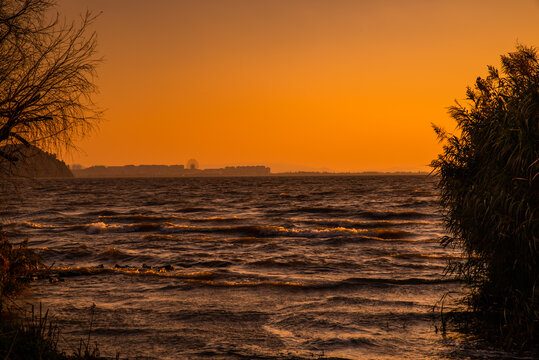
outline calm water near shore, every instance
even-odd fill
[[[347,359],[438,359],[503,358],[508,355],[479,349],[452,336],[443,337],[436,329],[432,307],[448,291],[460,292],[460,284],[442,276],[448,259],[458,260],[458,252],[440,247],[439,238],[444,235],[434,178],[423,176],[357,176],[353,177],[118,179],[85,179],[39,180],[25,184],[11,198],[3,216],[9,224],[5,228],[15,242],[26,237],[63,281],[53,283],[43,280],[34,282],[29,300],[42,303],[54,313],[62,328],[63,346],[67,349],[78,347],[79,339],[88,337],[91,305],[96,305],[91,336],[99,345],[102,355],[155,359],[254,359],[332,357]]]

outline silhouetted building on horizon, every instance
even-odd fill
[[[197,160],[195,159],[190,159],[187,163],[187,164],[186,168],[190,170],[198,170],[199,168],[199,164]]]
[[[73,167],[72,171],[75,177],[95,178],[126,177],[210,177],[229,176],[233,177],[242,176],[267,176],[271,175],[271,168],[264,166],[228,166],[224,168],[202,170],[197,168],[198,162],[194,163],[192,158],[188,163],[187,168],[182,165],[136,165],[114,166],[106,166],[98,165],[82,169]]]
[[[78,169],[72,168],[72,171],[75,177],[151,177],[175,177],[182,176],[185,169],[183,165],[135,165],[113,166],[106,166],[98,165],[82,169]]]

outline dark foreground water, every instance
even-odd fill
[[[22,185],[2,217],[11,223],[6,227],[12,239],[20,240],[26,237],[63,281],[52,283],[43,279],[32,284],[33,292],[29,299],[51,309],[62,327],[63,345],[67,350],[77,348],[81,338],[87,339],[91,320],[90,307],[95,304],[91,339],[98,342],[102,355],[156,359],[258,359],[291,357],[312,358],[336,357],[347,359],[455,359],[504,357],[497,353],[477,349],[453,336],[443,337],[436,329],[432,308],[445,292],[460,290],[460,285],[442,277],[447,260],[457,256],[454,250],[440,248],[438,241],[443,232],[434,178],[422,176],[378,176],[370,177],[98,179],[41,180]]]

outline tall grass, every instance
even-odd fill
[[[18,360],[21,359],[62,359],[66,356],[58,350],[59,328],[50,321],[48,310],[44,313],[40,306],[39,313],[35,313],[33,307],[31,315],[24,317],[19,317],[12,313],[5,313],[1,315],[0,338],[0,357],[4,359]]]
[[[38,312],[32,307],[30,314],[12,313],[5,313],[0,315],[0,359],[21,360],[103,360],[107,358],[101,357],[96,344],[93,348],[90,343],[91,323],[87,341],[81,339],[78,349],[73,349],[72,355],[68,355],[59,348],[58,344],[60,340],[60,329],[54,320],[50,316],[49,311],[44,311],[40,304]],[[119,360],[119,354],[115,358]],[[94,306],[91,310],[93,314]]]
[[[441,202],[445,210],[445,221],[451,235],[442,240],[443,245],[461,248],[466,255],[465,262],[451,265],[451,271],[468,284],[470,291],[465,299],[470,311],[477,315],[487,333],[501,339],[506,347],[528,347],[537,345],[539,334],[539,276],[538,267],[539,220],[539,65],[537,52],[534,48],[518,45],[516,51],[501,56],[501,71],[489,65],[487,78],[477,78],[474,87],[467,89],[465,103],[450,107],[449,114],[457,123],[458,134],[449,134],[434,125],[437,135],[444,144],[443,151],[431,164],[440,178]]]

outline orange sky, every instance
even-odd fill
[[[499,65],[499,54],[513,50],[517,43],[539,47],[539,0],[368,0],[59,0],[59,12],[71,18],[88,9],[103,13],[96,24],[100,54],[105,60],[98,70],[100,94],[94,99],[107,112],[99,130],[77,144],[81,151],[63,157],[67,162],[86,165],[163,164],[185,164],[189,158],[196,158],[203,168],[231,165],[270,165],[274,171],[320,169],[324,168],[339,171],[384,170],[428,170],[428,164],[441,149],[429,123],[434,122],[452,131],[454,124],[447,116],[447,107],[464,96],[465,87],[472,84],[477,76],[484,75],[488,64]]]

